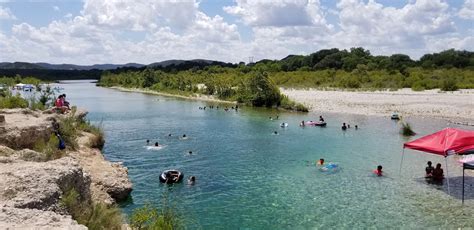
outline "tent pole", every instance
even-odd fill
[[[450,192],[449,177],[448,164],[447,160],[447,156],[445,156],[446,171],[447,173],[447,179],[448,193],[450,196]]]
[[[463,164],[463,173],[462,188],[462,204],[464,204],[464,189],[465,187],[464,188],[465,182],[465,177],[464,179],[465,174],[465,170],[464,163]]]
[[[405,147],[403,147],[402,154],[402,156],[399,169],[399,177],[401,177],[401,173],[402,165],[404,158],[404,153]]]

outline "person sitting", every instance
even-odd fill
[[[425,177],[427,178],[431,178],[433,176],[434,166],[433,168],[432,163],[433,162],[429,161],[427,163],[428,166],[425,169],[426,174]]]
[[[383,166],[379,165],[378,164],[377,169],[376,169],[372,172],[378,176],[382,176],[382,167]]]
[[[324,159],[323,158],[319,159],[319,161],[317,163],[317,165],[322,165],[320,166],[324,165]]]
[[[196,180],[196,177],[194,176],[190,176],[188,179],[188,184],[190,185],[194,185]]]
[[[55,111],[60,113],[63,114],[67,112],[68,108],[69,107],[64,106],[64,104],[63,95],[59,95],[57,99],[55,101],[55,105],[54,109]]]
[[[346,123],[343,123],[342,127],[341,128],[342,130],[346,130],[347,128]]]
[[[69,107],[70,103],[67,101],[66,100],[66,94],[62,94],[62,101],[64,106],[67,107],[68,110],[70,110],[70,105]]]
[[[439,163],[435,166],[437,167],[433,170],[432,177],[433,181],[440,182],[444,179],[443,169],[441,168],[441,164]]]
[[[319,116],[319,120],[320,122],[324,122],[324,118],[321,116]]]

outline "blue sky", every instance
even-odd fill
[[[137,62],[146,64],[169,59],[187,59],[202,58],[233,62],[247,61],[249,56],[259,59],[280,59],[290,54],[308,54],[321,49],[336,47],[342,49],[359,46],[369,49],[374,55],[390,55],[396,53],[405,53],[416,59],[426,53],[437,52],[452,48],[474,51],[474,0],[364,0],[203,0],[199,1],[191,0],[169,1],[157,0],[137,0],[111,1],[107,0],[17,1],[0,1],[0,61],[19,61],[84,64]]]

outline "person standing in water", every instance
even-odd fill
[[[378,164],[377,169],[376,169],[372,172],[378,176],[382,176],[382,167],[383,166],[379,165]]]
[[[321,116],[319,116],[319,120],[320,122],[324,122],[324,118]]]
[[[340,128],[345,131],[347,128],[346,123],[343,123],[342,127]]]

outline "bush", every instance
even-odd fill
[[[451,78],[443,80],[441,88],[441,90],[446,91],[454,91],[458,90],[458,87],[455,80]]]
[[[38,152],[44,153],[45,155],[45,159],[46,161],[51,160],[58,159],[64,156],[66,151],[62,151],[58,148],[59,144],[59,139],[53,134],[49,137],[48,141],[41,139],[36,142],[33,149]]]
[[[80,197],[80,195],[75,189],[71,189],[66,192],[62,195],[60,202],[61,206],[65,208],[72,217],[74,219],[80,224],[87,226],[90,230],[115,229],[121,229],[123,221],[120,209],[114,206],[108,206],[104,204],[98,203],[94,204],[88,201],[86,198]]]
[[[91,124],[90,121],[80,121],[79,124],[78,129],[92,134],[94,135],[93,137],[90,141],[90,146],[91,148],[95,148],[102,149],[105,143],[104,133],[102,130],[102,122],[97,126]]]
[[[153,229],[169,230],[178,229],[182,229],[182,227],[178,216],[173,209],[169,207],[165,204],[161,211],[157,210],[159,209],[153,208],[148,204],[143,207],[134,210],[130,218],[130,223],[133,229],[146,229],[144,230]]]
[[[290,110],[302,112],[307,112],[309,111],[307,107],[300,103],[297,103],[291,100],[285,95],[281,95],[282,100],[280,102],[280,107],[287,110]]]
[[[403,136],[413,136],[417,134],[412,130],[412,129],[409,123],[402,122],[402,126],[400,132]]]
[[[28,101],[19,95],[12,96],[10,93],[6,93],[6,96],[4,97],[0,97],[0,109],[4,109],[21,108],[27,108],[28,106]]]

